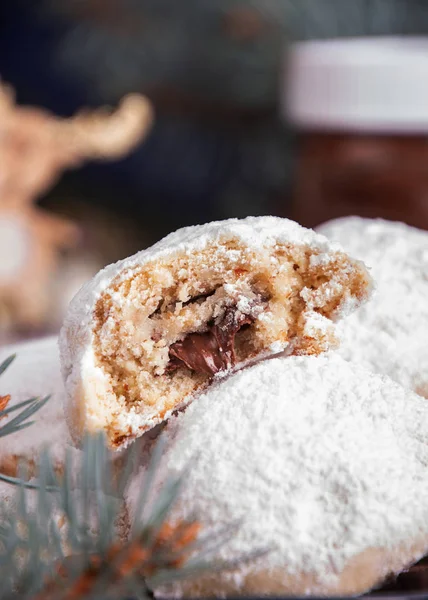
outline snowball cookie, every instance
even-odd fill
[[[214,572],[155,593],[187,597],[286,595],[349,595],[362,593],[380,584],[388,574],[399,572],[428,552],[428,402],[385,377],[371,373],[331,352],[325,355],[277,358],[261,362],[232,375],[203,394],[183,412],[170,419],[166,432],[171,442],[164,458],[166,475],[176,476],[190,465],[184,488],[170,517],[172,523],[192,514],[201,522],[203,535],[238,521],[242,526],[216,555],[221,559],[232,560],[259,549],[270,548],[269,553],[230,572]],[[130,486],[127,500],[131,518],[135,515],[135,502],[141,484],[138,477]]]
[[[10,396],[9,407],[32,398],[51,396],[50,400],[29,419],[34,423],[29,427],[0,439],[0,472],[16,477],[19,463],[21,459],[27,463],[30,476],[34,474],[38,457],[43,447],[48,446],[55,465],[60,471],[64,463],[66,448],[71,448],[71,452],[76,453],[65,420],[63,407],[65,392],[60,370],[58,345],[56,336],[0,348],[0,363],[16,352],[16,359],[0,377],[0,396]],[[9,419],[13,418],[19,413],[11,412]],[[8,422],[6,418],[0,422],[0,427]]]
[[[341,242],[347,250],[366,262],[371,269],[376,289],[371,301],[357,311],[338,327],[341,340],[340,354],[346,359],[357,362],[374,371],[388,375],[403,385],[428,398],[428,233],[400,223],[351,217],[328,222],[318,230],[333,240]]]
[[[257,358],[286,351],[290,354],[317,354],[335,342],[330,322],[354,308],[367,297],[370,283],[364,264],[347,257],[339,246],[289,220],[271,217],[226,221],[182,229],[168,236],[153,247],[103,270],[79,292],[72,302],[60,338],[62,367],[67,389],[66,413],[73,438],[78,442],[85,429],[91,431],[106,430],[112,448],[119,448],[167,418],[216,378]]]

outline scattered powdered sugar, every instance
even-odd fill
[[[340,241],[348,252],[367,263],[375,282],[376,290],[370,301],[338,325],[337,332],[341,339],[340,353],[345,358],[359,363],[376,372],[387,374],[400,383],[428,397],[428,233],[400,223],[351,217],[330,222],[319,227],[319,231],[332,239]]]
[[[275,358],[248,368],[213,387],[170,422],[167,428],[170,444],[165,460],[169,475],[180,474],[190,463],[191,467],[173,516],[178,519],[193,513],[202,522],[205,532],[238,521],[242,522],[239,532],[218,552],[220,558],[233,559],[255,550],[268,547],[271,551],[249,566],[241,566],[238,573],[217,575],[219,579],[225,578],[238,592],[247,575],[259,572],[270,591],[269,577],[280,578],[276,591],[287,590],[287,577],[300,574],[313,575],[319,583],[318,592],[322,594],[323,586],[332,586],[351,559],[368,549],[379,548],[392,555],[399,545],[426,538],[424,550],[428,549],[428,428],[428,403],[383,376],[373,374],[332,354],[315,357]],[[131,486],[127,498],[131,514],[135,514],[135,504],[141,480],[137,478]]]
[[[43,397],[51,395],[51,400],[33,416],[34,424],[27,428],[4,438],[0,445],[0,462],[14,455],[36,460],[43,446],[49,446],[51,455],[55,460],[62,461],[64,457],[66,447],[72,444],[63,413],[64,387],[60,371],[58,346],[56,336],[36,341],[0,348],[0,363],[13,353],[17,355],[15,360],[0,378],[0,395],[11,395],[10,406],[34,397]],[[16,413],[12,413],[10,417],[14,417]]]
[[[224,284],[223,289],[226,294],[225,304],[231,306],[235,306],[238,311],[246,315],[256,318],[260,316],[264,311],[263,303],[256,293],[247,285],[246,285],[243,291],[242,286],[234,284]],[[223,316],[224,312],[224,305],[220,302],[214,310],[214,317],[217,316],[216,311],[220,311],[218,315]]]
[[[333,326],[331,320],[316,312],[312,311],[306,311],[304,316],[305,320],[304,327],[304,335],[311,338],[318,339],[320,335],[323,336],[323,335],[332,334],[333,330]]]
[[[334,256],[327,254],[319,254],[317,255],[312,255],[309,260],[309,263],[311,267],[327,266],[334,262]]]
[[[288,344],[280,341],[275,341],[277,342],[273,342],[270,346],[269,349],[272,354],[278,354],[282,352],[287,348]]]

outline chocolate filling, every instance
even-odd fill
[[[193,333],[186,336],[184,340],[174,343],[169,350],[170,361],[167,367],[167,372],[172,372],[184,366],[195,372],[204,373],[212,377],[218,372],[230,369],[236,364],[235,343],[235,336],[241,328],[254,322],[255,318],[242,313],[235,307],[231,307],[226,310],[224,315],[220,321],[210,324],[208,330],[203,333]]]
[[[387,592],[422,592],[428,590],[428,557],[426,557],[409,569],[396,577],[393,577],[386,581],[382,587],[377,591],[378,593]]]

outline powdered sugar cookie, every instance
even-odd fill
[[[34,397],[44,397],[51,395],[50,399],[31,419],[35,422],[29,427],[3,438],[0,444],[0,472],[16,477],[19,460],[24,460],[28,465],[30,475],[34,473],[37,459],[43,447],[47,446],[58,469],[62,467],[67,446],[75,453],[79,452],[73,446],[64,415],[63,406],[65,391],[60,371],[58,346],[56,336],[32,342],[0,348],[0,363],[13,353],[17,354],[16,359],[0,377],[0,395],[10,395],[9,407]],[[10,417],[14,417],[16,413],[12,413]]]
[[[204,393],[182,413],[170,419],[166,431],[170,441],[164,460],[165,475],[177,476],[190,465],[182,490],[170,516],[171,524],[191,515],[200,521],[204,535],[237,522],[241,524],[237,532],[217,553],[217,559],[232,561],[254,551],[268,549],[266,554],[229,572],[211,572],[167,589],[155,588],[156,594],[187,597],[336,595],[342,597],[362,593],[378,585],[391,573],[400,572],[428,551],[428,479],[426,475],[428,463],[428,403],[386,377],[374,374],[344,360],[334,352],[321,356],[276,358],[259,363],[237,373]],[[128,489],[127,502],[132,518],[135,514],[140,481],[138,476]]]
[[[118,448],[164,420],[217,377],[258,358],[285,351],[289,354],[317,354],[335,343],[331,321],[347,313],[367,297],[370,283],[364,264],[351,259],[336,245],[288,220],[270,217],[226,221],[182,229],[168,236],[153,247],[103,270],[81,290],[72,302],[60,338],[62,365],[68,395],[66,412],[72,435],[78,442],[84,430],[106,430],[111,446]]]
[[[400,223],[351,217],[329,222],[319,227],[319,231],[331,239],[341,242],[348,251],[365,262],[370,267],[375,283],[375,291],[370,301],[337,327],[341,342],[339,351],[344,358],[359,363],[374,371],[386,374],[403,385],[428,398],[428,240],[428,233]]]

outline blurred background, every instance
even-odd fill
[[[38,154],[38,136],[18,113],[19,141],[10,132],[10,113],[0,105],[0,344],[58,331],[68,302],[79,286],[101,267],[149,245],[177,227],[237,216],[272,214],[294,218],[311,227],[331,218],[352,214],[398,219],[428,230],[428,182],[426,134],[428,130],[428,50],[424,37],[428,32],[428,3],[424,0],[162,0],[5,0],[0,3],[0,78],[14,88],[17,106],[33,106],[38,129],[45,127],[38,111],[67,119],[83,108],[114,107],[130,92],[144,94],[153,105],[154,119],[150,129],[121,160],[95,161],[56,167],[55,175],[46,187],[29,190],[24,201],[2,192],[2,183],[11,171],[9,155],[13,147],[15,180],[20,181],[25,168],[30,169],[29,150]]]

